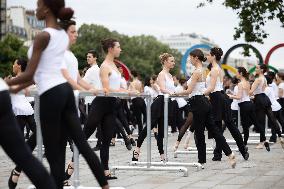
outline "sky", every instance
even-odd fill
[[[182,33],[197,33],[209,38],[217,44],[226,52],[233,45],[245,42],[242,38],[236,41],[233,38],[234,32],[234,28],[238,26],[238,18],[236,12],[223,6],[221,0],[215,0],[215,3],[206,6],[202,8],[196,8],[199,3],[204,0],[66,0],[66,6],[73,8],[75,11],[75,19],[79,26],[84,23],[91,24],[91,23],[103,25],[111,30],[115,30],[120,33],[132,36],[144,34],[147,35],[153,35],[158,38],[162,36],[176,35]],[[261,52],[264,60],[270,48],[280,43],[284,43],[284,30],[278,20],[267,23],[264,29],[268,32],[269,36],[264,40],[264,44],[251,43]],[[284,48],[280,48],[272,54],[269,64],[275,67],[284,69]],[[23,6],[29,9],[36,9],[36,0],[7,0],[7,6]],[[241,50],[237,49],[232,53],[231,57],[240,57]],[[255,59],[254,55],[251,59]]]

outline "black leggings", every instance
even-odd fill
[[[190,127],[190,132],[194,132],[194,128],[192,126],[193,116],[192,112],[188,112],[188,115],[186,121],[181,127],[179,131],[177,142],[178,141],[180,142],[182,139],[188,128]]]
[[[268,97],[263,93],[261,94],[259,94],[255,95],[255,103],[256,115],[259,120],[259,125],[260,123],[261,130],[265,131],[265,115],[267,115],[268,119],[272,124],[271,125],[271,129],[275,129],[274,130],[278,136],[279,137],[281,137],[281,131],[279,125],[276,120],[275,116],[273,114],[271,107],[271,103]],[[263,137],[263,140],[266,140],[266,138],[264,139]]]
[[[135,97],[137,98],[132,99],[132,103],[133,113],[136,119],[138,126],[138,130],[139,136],[143,128],[143,123],[145,122],[146,118],[146,105],[144,99],[140,97]],[[141,115],[143,115],[143,122],[141,116]]]
[[[246,152],[245,145],[241,134],[236,124],[234,124],[230,105],[231,101],[227,95],[220,91],[209,94],[211,95],[210,96],[210,102],[214,102],[212,104],[212,111],[218,113],[216,113],[217,117],[214,117],[215,123],[219,129],[222,134],[224,130],[223,128],[222,130],[222,120],[224,120],[225,124],[235,141],[241,154],[245,154]],[[221,144],[219,144],[216,140],[216,147],[214,150],[214,157],[217,158],[221,158],[222,156],[222,151]]]
[[[254,104],[250,101],[247,101],[239,103],[240,111],[241,124],[243,128],[244,138],[244,142],[246,146],[249,136],[249,128],[252,124],[259,130],[260,134],[260,142],[262,142],[266,140],[265,136],[265,132],[263,127],[260,127],[259,122],[257,119]]]
[[[18,124],[19,125],[22,132],[24,135],[24,128],[26,127],[33,131],[35,131],[36,125],[34,118],[34,115],[17,115],[16,117]]]
[[[284,133],[284,119],[282,109],[278,110],[280,111],[273,111],[274,116],[278,121],[280,124],[282,128],[282,133]],[[276,139],[277,138],[276,135],[275,129],[272,127],[271,126],[273,123],[270,121],[268,121],[268,126],[269,124],[271,128],[272,138]]]
[[[160,154],[164,154],[163,146],[164,130],[164,116],[163,112],[164,108],[164,96],[158,96],[153,102],[151,106],[151,129],[152,129],[158,125],[158,130],[157,143],[158,149]],[[140,148],[142,146],[143,142],[147,135],[147,127],[144,127],[140,134],[139,135],[137,142],[137,147],[139,147]]]
[[[123,100],[118,98],[117,100],[118,106],[116,113],[117,118],[119,119],[123,127],[128,135],[131,135],[132,134],[130,130],[126,115],[124,112],[123,104]]]
[[[33,114],[32,116],[28,116],[27,119],[29,120],[24,120],[26,119],[22,117],[22,121],[27,122],[25,121],[29,122],[30,128],[32,130],[32,134],[28,139],[26,142],[26,143],[32,152],[35,149],[36,145],[36,125]],[[17,164],[15,168],[15,169],[17,172],[21,172],[22,171],[22,167],[19,167],[21,166]],[[19,124],[19,120],[17,120],[18,122]]]
[[[0,144],[9,157],[18,165],[20,165],[25,173],[30,179],[35,186],[39,189],[55,189],[56,187],[54,181],[43,166],[32,154],[30,150],[25,143],[24,138],[18,126],[12,110],[10,97],[8,91],[2,91],[0,94],[0,105],[1,103],[0,110]]]
[[[57,188],[61,189],[63,188],[65,161],[65,154],[66,148],[67,134],[73,140],[79,151],[84,157],[93,173],[101,186],[108,185],[104,173],[104,171],[98,158],[92,150],[87,142],[84,134],[82,131],[74,96],[73,91],[71,87],[68,83],[64,83],[52,88],[40,95],[40,120],[42,129],[43,141],[45,148],[45,153],[50,166],[51,173],[56,181]]]
[[[215,124],[213,119],[212,112],[212,108],[210,103],[206,97],[202,95],[198,95],[191,98],[190,102],[192,109],[193,117],[193,121],[192,125],[195,130],[195,137],[196,145],[198,152],[198,162],[201,163],[206,163],[206,146],[204,133],[205,127],[207,128],[208,132],[210,132],[215,140],[216,140],[216,143],[219,143],[221,148],[224,152],[226,156],[229,156],[232,152],[224,137]]]
[[[91,136],[99,125],[101,126],[101,134],[102,144],[100,150],[100,156],[103,166],[105,170],[109,170],[108,162],[109,160],[109,147],[114,131],[116,127],[116,124],[114,112],[117,108],[117,99],[113,97],[96,97],[93,101],[91,105],[90,112],[85,126],[83,130],[87,139]]]

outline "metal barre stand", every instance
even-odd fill
[[[177,168],[176,165],[168,164],[157,162],[151,162],[151,104],[152,98],[151,96],[147,94],[148,95],[143,94],[145,95],[131,95],[131,97],[143,97],[146,98],[147,116],[147,162],[132,162],[127,166],[113,166],[109,169],[114,175],[116,170],[131,170],[150,171],[174,171],[183,172],[183,176],[188,176],[188,169],[185,167],[181,167],[181,165],[180,164]],[[130,97],[129,95],[127,96],[124,93],[124,97]],[[136,166],[138,165],[144,165],[142,166]],[[171,166],[176,166],[174,167],[169,167]]]
[[[177,158],[178,154],[197,154],[198,152],[196,147],[188,147],[187,149],[183,150],[176,150],[174,153],[174,158]],[[214,149],[214,145],[212,143],[212,147],[206,148],[206,153],[213,153]],[[170,97],[179,98],[188,98],[188,96],[172,96]],[[238,152],[240,150],[237,148],[231,148],[232,151],[234,151]],[[197,166],[198,169],[202,168],[198,166],[200,165],[201,166],[199,163],[196,165],[193,164],[192,166]],[[240,121],[240,119],[237,120]],[[231,143],[234,144],[236,143]]]
[[[36,124],[36,133],[37,151],[37,155],[40,162],[42,163],[43,159],[43,151],[42,153],[43,145],[43,141],[41,129],[40,120],[40,99],[38,94],[37,91],[30,91],[30,96],[33,97],[35,102],[34,107],[34,116]],[[80,186],[79,173],[79,152],[76,146],[74,144],[74,175],[73,186],[69,187],[64,187],[64,189],[98,189],[102,187],[86,187]],[[83,94],[84,96],[84,92],[74,91],[75,101],[78,108],[79,103],[79,99]],[[112,189],[125,189],[122,187],[109,187]],[[29,189],[34,189],[36,188],[32,185],[27,188]],[[94,94],[88,93],[89,94],[85,96],[91,96]],[[99,96],[103,96],[101,93],[100,95],[96,95]]]
[[[168,153],[167,149],[168,141],[168,108],[169,96],[170,95],[166,94],[164,96],[164,140],[165,158],[165,162],[154,162],[150,164],[153,166],[159,165],[162,166],[185,166],[185,167],[172,167],[170,168],[175,168],[174,170],[179,169],[177,170],[181,171],[185,168],[186,170],[186,172],[184,172],[184,176],[188,176],[188,172],[186,167],[190,167],[190,166],[197,167],[198,170],[202,169],[201,168],[201,164],[199,163],[191,163],[173,162],[168,162]],[[147,165],[147,162],[131,162],[130,165]],[[187,96],[172,96],[170,97],[181,98],[186,98]],[[149,135],[147,135],[148,139],[152,137],[148,137]],[[148,132],[147,134],[149,134]],[[184,168],[182,169],[180,168]]]

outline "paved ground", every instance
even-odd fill
[[[123,187],[127,189],[184,189],[211,188],[215,189],[228,188],[233,189],[237,188],[256,189],[266,189],[270,188],[277,189],[284,189],[284,151],[279,144],[273,144],[270,153],[263,149],[259,150],[254,149],[255,145],[249,145],[250,157],[249,161],[244,161],[239,153],[236,151],[237,161],[237,165],[235,169],[231,169],[226,156],[219,162],[211,162],[212,154],[207,154],[207,163],[204,170],[199,171],[195,168],[189,166],[189,176],[184,178],[182,172],[164,171],[156,171],[152,172],[146,171],[116,171],[117,179],[109,182],[112,187]],[[123,144],[117,143],[115,147],[111,147],[110,152],[110,165],[127,165],[132,156],[132,151],[128,151]],[[3,189],[7,188],[7,182],[10,172],[14,165],[7,157],[0,147],[0,188]],[[81,156],[80,161],[80,173],[81,185],[88,186],[98,186],[96,181],[90,171],[83,158]],[[188,162],[197,162],[197,154],[181,155],[174,159],[172,147],[177,137],[177,133],[169,137],[169,161]],[[21,175],[18,187],[22,189],[27,188],[30,183],[25,174]],[[160,161],[155,141],[152,142],[153,161]],[[140,161],[146,161],[146,141],[143,146]],[[71,155],[69,148],[67,151],[67,158],[69,159]],[[211,141],[207,141],[207,145],[211,146]],[[226,133],[227,138],[232,138]],[[96,143],[90,143],[92,147]],[[46,160],[44,163],[47,166]],[[193,141],[191,140],[193,146]]]

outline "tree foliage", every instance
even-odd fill
[[[27,48],[23,46],[23,44],[24,42],[14,35],[9,34],[1,41],[0,42],[0,77],[4,77],[11,74],[12,66],[12,65],[15,60],[16,59],[22,57],[26,57],[27,52]]]
[[[93,49],[97,51],[99,55],[99,62],[102,62],[104,58],[104,54],[101,47],[101,40],[107,38],[115,38],[119,40],[122,48],[122,53],[119,59],[128,66],[130,70],[135,70],[140,73],[142,77],[149,76],[156,73],[160,71],[161,67],[159,60],[159,55],[164,52],[172,53],[176,59],[177,66],[174,72],[177,73],[179,69],[179,64],[182,55],[175,50],[169,48],[168,46],[161,43],[153,36],[147,36],[143,35],[130,37],[126,35],[120,34],[118,32],[109,30],[103,26],[93,24],[89,25],[84,24],[80,27],[78,31],[79,35],[76,45],[71,48],[75,55],[79,61],[79,68],[81,69],[87,66],[86,59],[86,52],[91,49]]]
[[[263,29],[268,20],[278,19],[284,28],[284,7],[283,0],[224,0],[222,4],[226,7],[231,8],[236,11],[240,19],[238,27],[235,27],[234,39],[239,39],[243,35],[246,42],[252,42],[263,43],[263,39],[267,38],[269,34]],[[206,2],[212,3],[215,0],[206,0],[199,4],[199,7],[205,6]]]

